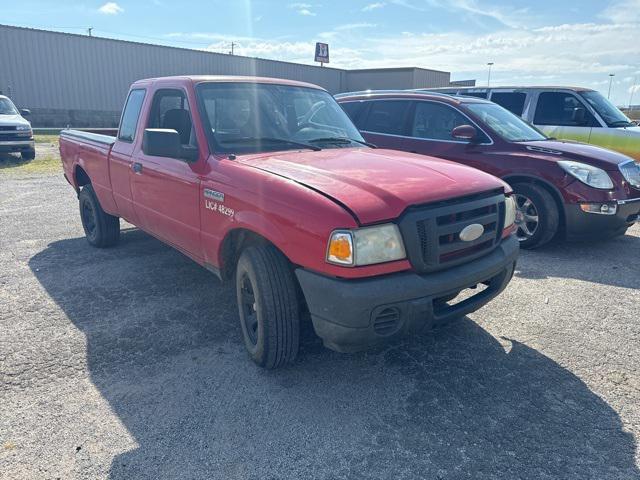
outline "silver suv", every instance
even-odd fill
[[[17,152],[21,153],[22,158],[26,160],[33,160],[35,157],[35,148],[32,129],[30,122],[23,117],[30,115],[30,111],[26,109],[18,110],[13,103],[8,97],[0,95],[0,153],[10,153]]]

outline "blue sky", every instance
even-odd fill
[[[223,52],[229,52],[231,42],[236,43],[235,52],[239,54],[313,64],[314,42],[323,40],[330,44],[331,66],[350,68],[414,66],[452,71],[452,79],[476,78],[479,84],[487,84],[487,62],[494,62],[491,84],[568,84],[594,87],[607,94],[610,73],[615,73],[611,99],[622,106],[628,104],[632,90],[636,90],[634,103],[640,103],[640,0],[527,1],[471,0],[313,0],[291,1],[257,0],[206,0],[178,1],[164,0],[70,1],[0,0],[1,23],[81,33],[91,25],[94,35]]]

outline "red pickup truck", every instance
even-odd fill
[[[122,218],[171,245],[223,279],[235,281],[241,328],[250,357],[262,367],[273,368],[294,360],[298,349],[300,320],[309,311],[315,330],[326,346],[338,351],[354,351],[475,311],[501,292],[512,277],[519,248],[514,232],[515,206],[509,186],[495,177],[466,166],[407,153],[370,148],[342,109],[325,90],[309,84],[266,78],[226,77],[171,77],[136,81],[128,94],[117,137],[67,130],[60,134],[60,150],[66,178],[78,194],[81,219],[89,243],[99,248],[117,244]],[[475,294],[452,300],[463,290],[476,287]]]

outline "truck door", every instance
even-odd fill
[[[109,159],[110,163],[109,168],[112,190],[119,214],[130,223],[138,224],[138,219],[133,206],[130,179],[131,166],[137,127],[142,106],[145,98],[146,90],[141,88],[131,90],[125,104],[116,141],[111,151]]]
[[[540,129],[547,135],[555,138],[579,141],[589,143],[593,126],[599,126],[599,123],[584,103],[573,92],[553,91],[548,91],[539,93],[533,121],[534,125]]]
[[[130,173],[134,207],[141,227],[191,256],[198,258],[202,257],[200,237],[199,193],[200,178],[194,169],[197,163],[182,159],[145,155],[140,145],[136,151]],[[176,130],[180,136],[183,147],[198,148],[192,121],[191,109],[185,91],[171,88],[157,90],[154,95],[145,128],[160,128]]]

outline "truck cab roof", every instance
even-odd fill
[[[135,86],[152,83],[157,84],[192,84],[217,82],[222,83],[250,83],[273,84],[303,87],[321,90],[325,90],[318,86],[310,83],[284,79],[268,77],[240,76],[216,75],[186,75],[182,76],[173,76],[149,78],[136,81],[133,85]]]

